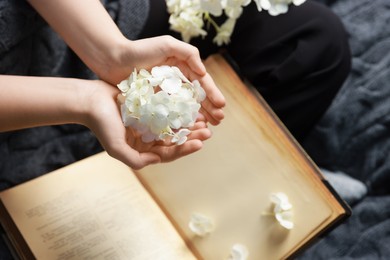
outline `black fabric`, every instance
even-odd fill
[[[238,20],[230,44],[226,47],[219,48],[211,41],[216,33],[211,31],[204,39],[200,37],[191,39],[191,44],[198,47],[203,58],[218,51],[225,50],[237,64],[241,74],[252,83],[263,96],[296,138],[302,141],[329,106],[350,71],[350,63],[351,59],[347,35],[338,17],[327,8],[317,3],[309,1],[299,7],[291,6],[287,14],[274,17],[265,12],[258,12],[255,2],[249,5]],[[140,37],[149,37],[164,34],[169,34],[180,39],[180,34],[170,31],[168,22],[169,16],[164,10],[164,0],[151,1],[150,17]]]

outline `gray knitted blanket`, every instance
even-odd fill
[[[368,192],[357,201],[352,204],[353,214],[348,221],[337,228],[318,243],[307,251],[302,258],[307,259],[390,259],[390,84],[390,0],[335,0],[330,6],[341,18],[350,36],[350,41],[353,57],[351,74],[330,108],[312,133],[304,146],[309,153],[321,167],[337,172],[341,172],[362,182],[367,188]]]
[[[349,176],[353,181],[344,181],[337,189],[342,193],[349,188],[353,191],[357,190],[352,185],[357,182],[364,186],[367,191],[350,200],[354,215],[301,255],[301,259],[390,259],[390,162],[389,158],[390,142],[390,0],[321,0],[324,4],[329,5],[341,18],[349,34],[353,57],[353,62],[351,74],[332,105],[306,141],[304,147],[321,167],[333,173],[326,175],[330,177]],[[83,127],[72,125],[43,127],[0,134],[0,190],[28,180],[101,151],[101,147],[91,132]],[[7,50],[7,54],[0,51],[0,73],[36,75],[68,76],[86,78],[95,77],[28,6],[23,5],[10,16],[1,15],[4,9],[23,0],[0,0],[0,34],[4,35],[4,31],[11,25],[22,33],[11,38],[0,37],[0,49]],[[148,8],[144,0],[126,0],[110,1],[106,0],[106,7],[128,37],[135,39],[146,17]],[[131,4],[145,5],[139,19],[132,20],[128,14],[133,12]],[[11,259],[9,252],[0,239],[0,259]],[[19,23],[11,18],[21,14],[25,16],[26,21]],[[53,60],[41,60],[46,56],[57,57]],[[17,42],[14,37],[19,37]]]

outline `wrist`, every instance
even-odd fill
[[[74,114],[78,122],[77,123],[84,125],[92,130],[96,127],[96,123],[103,117],[111,117],[113,112],[112,105],[116,106],[116,98],[120,91],[115,87],[103,81],[99,80],[82,80],[85,82],[79,82],[80,85],[78,89],[78,96],[79,104],[78,104]]]
[[[95,68],[92,68],[99,78],[113,85],[117,84],[121,81],[128,76],[133,69],[132,65],[128,63],[129,59],[128,56],[131,51],[131,41],[124,37],[122,38],[118,38],[112,41],[101,56],[103,57],[97,60],[96,60],[94,64]]]

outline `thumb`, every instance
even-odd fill
[[[119,160],[130,167],[135,170],[138,170],[146,166],[151,164],[155,164],[161,162],[161,158],[156,154],[151,152],[140,153],[137,151],[133,149],[127,144],[124,144],[119,147],[111,149],[112,150],[107,150],[107,153],[114,158]]]

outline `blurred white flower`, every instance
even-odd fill
[[[225,44],[226,45],[230,43],[230,38],[232,34],[236,23],[236,19],[230,18],[225,21],[225,22],[220,28],[217,32],[217,34],[213,40],[213,42],[220,46]]]
[[[180,33],[184,42],[190,42],[191,39],[195,37],[201,36],[203,37],[207,35],[207,31],[203,28],[206,22],[206,28],[214,27],[217,34],[214,38],[213,42],[219,46],[228,44],[235,25],[235,20],[239,18],[242,14],[244,7],[250,4],[252,0],[171,0],[166,0],[167,9],[170,15],[169,22],[172,30]],[[286,13],[290,4],[294,4],[296,7],[302,4],[307,0],[253,0],[256,3],[259,11],[266,10],[270,15],[274,16]],[[212,17],[218,17],[224,14],[229,19],[234,19],[219,25]]]
[[[205,92],[197,80],[190,82],[176,66],[153,66],[151,72],[141,69],[139,73],[135,69],[128,79],[124,80],[117,85],[122,93],[117,97],[120,104],[122,119],[126,127],[130,126],[138,131],[142,136],[143,142],[150,142],[154,140],[162,140],[170,136],[172,142],[180,145],[184,143],[191,131],[187,129],[193,126],[197,118],[201,106],[200,104],[205,98]]]
[[[214,227],[213,221],[208,217],[202,214],[198,213],[192,213],[190,218],[189,225],[190,230],[195,234],[202,237],[208,234],[213,231]]]
[[[222,2],[221,0],[200,0],[200,5],[201,9],[205,12],[209,12],[211,14],[215,16],[219,16],[222,15],[223,11],[223,7]]]
[[[248,257],[249,253],[247,248],[243,245],[241,244],[234,244],[231,249],[230,256],[229,254],[228,260],[244,260],[248,259]]]
[[[248,5],[249,3],[250,5],[251,0],[222,0],[223,3],[224,1],[225,14],[230,18],[236,19],[241,16],[243,9],[243,7]]]
[[[306,0],[293,0],[293,4],[296,6],[298,6],[304,3]]]
[[[182,38],[185,42],[189,42],[193,37],[203,36],[208,35],[206,31],[202,29],[204,25],[203,16],[203,12],[200,5],[199,1],[183,0],[175,0],[177,1],[168,0],[167,5],[169,13],[171,14],[169,20],[171,30],[181,33]]]
[[[259,11],[263,10],[267,10],[268,11],[270,15],[275,16],[285,13],[288,11],[288,6],[293,3],[296,7],[302,4],[307,0],[254,0],[256,3]]]
[[[293,219],[292,206],[286,194],[281,192],[276,192],[278,193],[273,193],[269,196],[271,201],[274,205],[273,213],[276,219],[282,227],[283,227],[290,230],[294,227]]]

